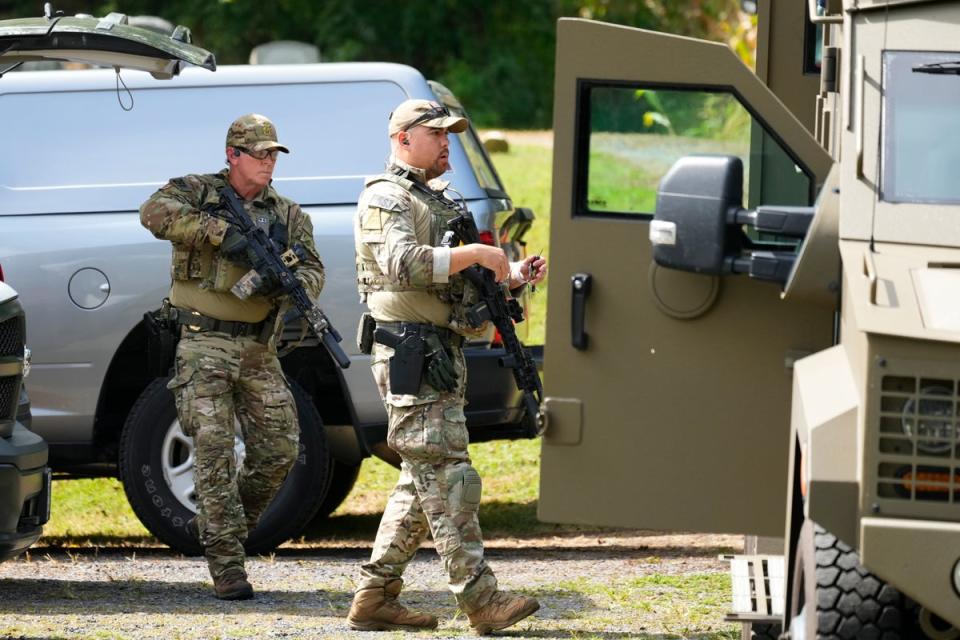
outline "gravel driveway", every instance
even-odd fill
[[[164,547],[45,549],[41,543],[26,556],[0,565],[0,636],[7,638],[383,638],[404,635],[349,632],[344,622],[359,564],[369,557],[369,541],[356,541],[326,546],[284,546],[274,556],[251,559],[247,566],[257,594],[253,601],[230,603],[215,600],[203,560],[176,555]],[[671,612],[654,610],[638,615],[636,609],[619,602],[617,585],[648,575],[719,574],[727,569],[717,555],[740,549],[741,539],[735,536],[665,535],[641,532],[548,538],[490,540],[487,545],[489,561],[506,589],[520,589],[541,599],[542,609],[505,636],[546,638],[733,637],[734,626],[722,623],[722,611],[710,620],[692,626]],[[463,615],[458,613],[452,597],[446,591],[440,563],[432,549],[424,547],[409,568],[403,602],[438,615],[441,621],[438,631],[417,637],[450,638],[473,637]]]

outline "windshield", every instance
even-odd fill
[[[883,141],[881,199],[886,201],[943,204],[960,203],[960,182],[956,178],[960,161],[960,78],[953,72],[960,55],[956,53],[888,51],[884,55],[884,92]]]

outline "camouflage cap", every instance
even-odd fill
[[[468,120],[464,117],[451,115],[448,108],[436,102],[420,99],[410,99],[403,102],[391,113],[389,121],[389,135],[392,136],[401,131],[406,131],[416,126],[424,126],[436,128],[444,128],[454,133],[463,132],[468,126]]]
[[[251,151],[271,150],[276,149],[289,154],[289,149],[277,142],[277,134],[276,129],[272,122],[264,116],[259,114],[248,114],[238,118],[230,125],[226,139],[226,147],[239,147]]]

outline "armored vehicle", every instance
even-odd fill
[[[756,553],[734,558],[734,619],[755,636],[802,638],[960,637],[960,237],[960,133],[960,3],[900,0],[821,0],[810,3],[759,1],[757,70],[753,72],[726,45],[582,20],[560,20],[556,69],[553,210],[551,222],[552,284],[548,302],[546,382],[539,516],[545,521],[751,534]]]

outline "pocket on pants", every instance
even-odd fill
[[[439,450],[443,440],[439,433],[431,434],[430,421],[428,416],[430,404],[421,404],[410,406],[396,406],[388,404],[389,421],[387,442],[389,447],[399,454],[420,458],[434,454]]]
[[[459,452],[466,451],[468,444],[468,432],[466,426],[466,418],[462,407],[458,405],[445,407],[442,413],[443,417],[442,428],[444,441],[449,452]]]
[[[226,377],[214,375],[206,377],[192,365],[178,362],[176,376],[166,385],[174,395],[181,428],[185,435],[194,437],[199,425],[204,419],[216,419],[218,397],[229,392],[230,384]]]

